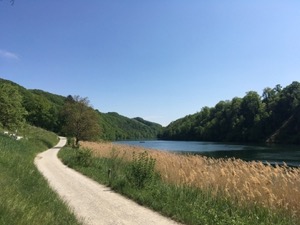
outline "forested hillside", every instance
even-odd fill
[[[101,134],[101,138],[105,140],[121,140],[132,139],[136,140],[152,138],[157,138],[158,133],[163,129],[161,125],[140,119],[134,118],[135,119],[130,119],[126,117],[122,116],[115,112],[103,113],[99,112],[101,129],[102,130]]]
[[[250,91],[242,98],[236,97],[231,100],[221,101],[213,107],[204,107],[201,111],[177,120],[173,122],[165,128],[160,138],[170,140],[186,140],[209,141],[247,142],[263,142],[300,143],[300,82],[294,82],[283,89],[279,84],[273,88],[265,88],[261,96],[256,92]]]
[[[115,112],[103,113],[95,110],[100,131],[96,138],[104,140],[149,139],[157,138],[169,140],[225,141],[232,142],[266,142],[293,143],[300,144],[300,82],[294,82],[283,89],[279,84],[273,88],[265,88],[261,96],[257,92],[251,91],[247,92],[243,98],[236,97],[231,100],[221,101],[213,107],[203,107],[201,111],[177,120],[171,123],[165,128],[158,124],[146,121],[139,117],[131,119],[123,116]],[[62,110],[66,103],[67,97],[53,94],[39,90],[28,90],[21,86],[10,81],[6,80],[0,78],[0,116],[1,114],[0,126],[12,129],[16,129],[26,123],[52,131],[64,136]],[[14,124],[11,128],[8,124]],[[8,104],[10,109],[6,110]]]
[[[3,112],[0,111],[1,120],[0,121],[0,125],[5,127],[4,110],[8,108],[6,106],[14,102],[19,102],[22,104],[17,107],[10,107],[11,109],[15,109],[14,112],[22,117],[15,123],[13,127],[6,127],[12,129],[18,129],[23,123],[27,123],[39,127],[52,131],[65,136],[63,129],[63,122],[62,110],[68,97],[66,97],[50,93],[40,90],[29,90],[13,82],[6,80],[0,78],[0,92],[3,91],[1,104],[3,104]],[[142,119],[131,119],[120,115],[116,113],[102,113],[97,110],[98,120],[100,128],[98,139],[107,140],[142,139],[151,139],[156,138],[159,132],[161,132],[162,126]],[[13,113],[11,110],[9,113]],[[22,113],[19,112],[20,109]]]

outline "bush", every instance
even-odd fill
[[[129,181],[131,183],[138,188],[142,188],[145,187],[146,183],[151,182],[153,179],[155,175],[155,169],[154,171],[155,163],[155,159],[148,155],[149,154],[145,151],[141,153],[140,152],[137,156],[134,152],[133,155],[133,159],[131,163],[130,163],[126,174]]]
[[[67,146],[74,148],[75,148],[75,143],[76,141],[74,137],[67,137]]]
[[[84,148],[80,149],[82,148],[74,150],[76,151],[75,160],[76,165],[81,165],[79,166],[87,167],[91,165],[92,161],[92,152],[91,150],[86,148]]]

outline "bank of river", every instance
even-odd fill
[[[222,158],[233,157],[242,159],[248,161],[261,161],[265,163],[268,162],[272,164],[283,164],[283,162],[290,166],[300,166],[300,146],[278,145],[261,145],[231,144],[212,142],[178,141],[148,140],[150,141],[119,141],[115,143],[146,147],[144,148],[148,148],[157,149],[165,151],[169,151],[184,154],[197,154],[217,158]]]

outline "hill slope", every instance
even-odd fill
[[[274,88],[265,88],[261,97],[258,93],[252,91],[248,92],[243,98],[234,98],[230,101],[221,101],[212,108],[204,107],[201,111],[177,120],[173,122],[164,129],[163,133],[159,136],[161,139],[178,140],[216,141],[245,142],[274,142],[300,144],[300,82],[294,82],[283,89],[279,84]]]
[[[272,142],[300,144],[300,82],[294,82],[283,89],[279,84],[273,88],[265,88],[263,92],[262,96],[253,91],[248,92],[243,98],[236,97],[229,101],[221,101],[211,108],[205,107],[199,112],[174,121],[165,128],[158,124],[150,122],[138,117],[131,119],[121,115],[115,112],[103,113],[96,110],[99,116],[99,124],[101,128],[99,139],[110,140],[141,139],[153,139],[157,138],[171,140],[223,141],[238,142]],[[28,123],[58,133],[62,133],[61,126],[62,122],[60,118],[60,112],[64,104],[66,97],[50,93],[40,90],[29,90],[13,82],[6,80],[0,78],[0,83],[8,83],[16,87],[23,98],[23,105],[28,113],[26,119]]]
[[[26,117],[27,123],[58,133],[62,134],[62,122],[60,116],[61,110],[67,97],[62,96],[39,90],[33,90],[27,89],[11,81],[2,79],[0,77],[0,84],[7,83],[17,88],[23,99],[23,106],[28,113]],[[97,110],[99,117],[99,124],[102,129],[98,139],[110,140],[139,139],[155,139],[160,131],[161,133],[162,126],[142,119],[143,118],[135,119],[131,119],[116,113],[102,113]]]
[[[100,120],[100,124],[102,128],[101,138],[105,140],[120,140],[133,139],[137,140],[144,139],[153,139],[157,138],[158,133],[162,131],[162,126],[148,121],[142,120],[146,122],[143,123],[135,119],[131,119],[118,114],[117,112],[101,113],[99,111]]]

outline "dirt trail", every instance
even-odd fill
[[[178,224],[177,223],[135,203],[118,194],[88,178],[62,164],[60,160],[57,157],[58,150],[66,144],[66,139],[61,137],[59,143],[54,147],[38,155],[35,159],[35,164],[39,170],[48,181],[50,185],[69,206],[80,220],[85,224],[110,225],[121,225],[125,224],[132,225],[136,224],[145,225],[151,224],[170,225]]]

